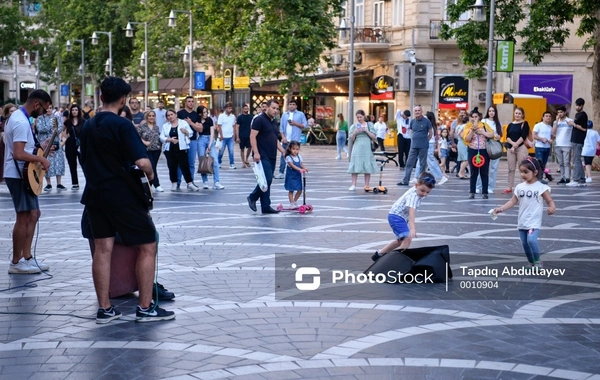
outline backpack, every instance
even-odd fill
[[[93,111],[93,109],[91,109],[88,111],[87,112],[83,109],[81,109],[83,119],[85,120],[89,120],[91,117],[91,115],[90,115]]]

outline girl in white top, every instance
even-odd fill
[[[593,159],[596,154],[597,147],[600,147],[600,136],[597,131],[593,129],[593,122],[589,119],[587,129],[586,136],[582,150],[582,156],[584,160],[585,165],[585,169],[586,183],[592,183],[591,173],[592,167],[592,163]]]
[[[534,266],[538,268],[542,267],[540,260],[540,251],[537,239],[541,226],[543,210],[542,198],[548,206],[547,215],[553,215],[556,210],[556,206],[550,195],[550,187],[538,181],[541,176],[541,166],[537,159],[529,157],[520,163],[519,169],[520,175],[524,182],[521,183],[514,188],[513,195],[509,201],[501,207],[493,209],[493,213],[497,214],[508,210],[519,202],[518,225],[518,229],[521,242],[530,266]]]
[[[389,131],[389,130],[382,116],[380,116],[374,126],[376,132],[376,136],[378,144],[380,151],[385,151],[384,142],[386,135]]]

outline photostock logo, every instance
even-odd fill
[[[314,267],[302,267],[297,269],[295,273],[295,278],[296,286],[298,290],[308,291],[317,290],[320,286],[320,272],[318,268]],[[303,282],[303,276],[312,276],[312,282]],[[298,266],[294,263],[290,266],[294,269]]]

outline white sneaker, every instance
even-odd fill
[[[341,155],[340,157],[339,155],[334,158],[337,160],[341,160]]]
[[[288,207],[290,209],[296,209],[297,207],[298,206],[294,203],[290,203]]]
[[[217,190],[221,190],[225,188],[225,187],[218,182],[215,182],[213,188],[213,189]]]
[[[345,152],[346,158],[350,157],[349,156],[349,153],[347,152]]]
[[[592,183],[592,178],[590,177],[586,177],[586,178],[585,182],[588,183]]]
[[[172,183],[171,191],[177,191],[178,189],[177,183]]]
[[[11,260],[8,271],[9,274],[30,274],[41,273],[41,269],[36,266],[32,266],[28,261],[23,258],[21,258],[18,262],[17,264],[13,264]]]
[[[476,189],[476,193],[479,194],[483,191],[480,189]]]
[[[576,181],[570,181],[570,182],[566,184],[566,186],[571,187],[575,187],[579,186],[579,183]]]
[[[209,187],[208,182],[203,182],[203,189],[209,189]]]
[[[237,169],[235,165],[230,165],[230,169]]]
[[[284,179],[284,175],[283,173],[279,173],[273,177],[276,179]]]
[[[199,191],[199,188],[192,183],[191,183],[187,185],[187,189],[190,191]]]
[[[441,180],[438,183],[438,185],[442,185],[448,181],[448,178],[444,176],[443,176]]]
[[[488,194],[494,194],[494,190],[490,189],[488,189]]]
[[[353,185],[349,188],[349,191],[353,191],[357,188],[355,187],[357,186]]]
[[[409,184],[413,184],[417,182],[417,180],[418,179],[414,178],[410,180],[409,183]]]
[[[43,271],[47,271],[50,269],[49,265],[37,260],[32,257],[28,260],[25,261],[32,267],[37,269],[41,269]]]
[[[155,191],[158,192],[164,192],[164,189],[160,186],[156,187],[155,186]]]

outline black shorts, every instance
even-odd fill
[[[240,149],[251,148],[250,138],[248,137],[246,138],[240,138],[240,144],[239,142]]]
[[[584,160],[584,164],[587,165],[592,165],[592,164],[594,157],[595,156],[583,156]]]
[[[104,207],[86,206],[87,211],[89,218],[93,238],[98,239],[114,237],[118,233],[123,243],[132,246],[152,243],[156,242],[156,229],[147,211],[136,204],[133,204],[120,207]]]
[[[6,183],[12,198],[15,210],[17,213],[35,210],[39,210],[39,205],[38,198],[35,194],[34,196],[31,191],[27,189],[24,180],[19,178],[5,178]]]

